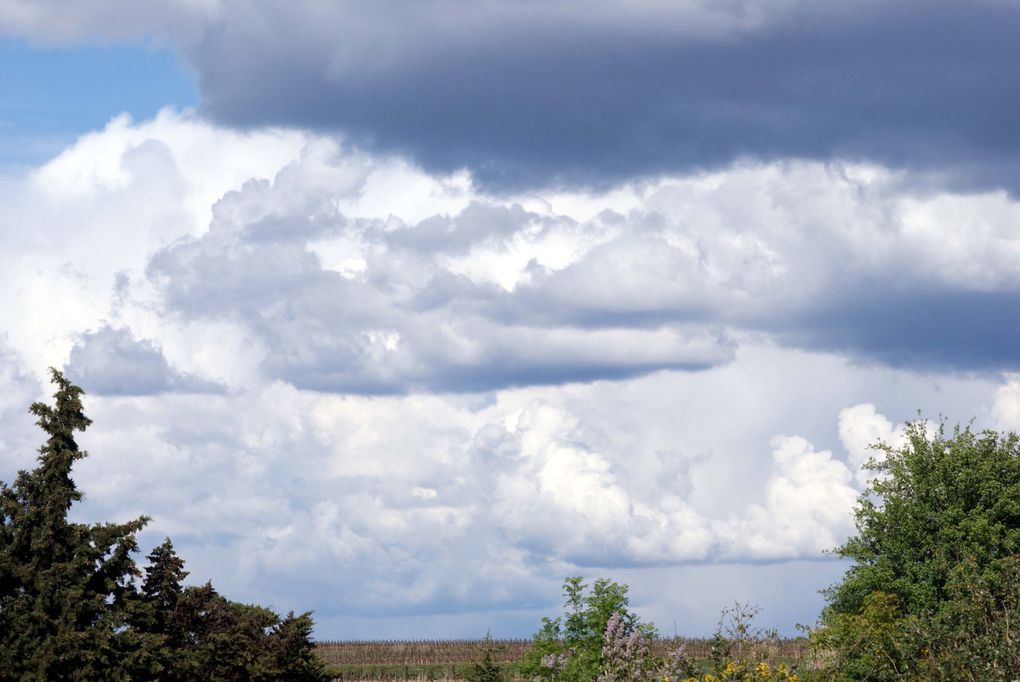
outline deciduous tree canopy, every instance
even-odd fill
[[[901,679],[912,674],[924,679],[1003,679],[1009,670],[1020,669],[1020,641],[1008,626],[1020,616],[1020,440],[1015,433],[980,432],[957,427],[949,438],[941,425],[933,434],[921,421],[908,425],[905,445],[897,448],[881,444],[870,466],[877,474],[855,510],[858,534],[836,551],[854,562],[841,583],[830,588],[822,633],[842,657],[841,669],[851,679]]]

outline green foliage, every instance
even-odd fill
[[[697,670],[688,659],[685,673],[674,676],[665,671],[675,666],[667,666],[664,671],[671,681],[684,682],[702,682],[755,681],[796,682],[816,679],[806,668],[800,656],[780,657],[780,640],[776,630],[756,626],[753,621],[760,612],[758,607],[736,602],[734,606],[723,610],[713,638],[710,656],[705,670]]]
[[[229,602],[210,586],[185,587],[180,583],[188,574],[168,539],[148,556],[149,562],[140,590],[136,579],[142,577],[132,555],[138,550],[135,535],[148,520],[145,516],[126,523],[79,524],[68,521],[69,508],[82,497],[70,475],[73,463],[87,455],[78,448],[73,435],[91,425],[81,406],[83,391],[52,369],[56,389],[53,407],[38,402],[29,408],[48,437],[33,471],[20,471],[11,487],[0,481],[0,680],[197,680],[328,680],[311,641],[312,622],[309,614],[280,618],[268,609]]]
[[[1020,669],[1020,635],[1016,630],[1016,623],[1020,622],[1020,557],[1011,557],[1002,561],[1002,570],[992,581],[980,571],[973,560],[967,560],[955,568],[949,582],[949,600],[933,617],[913,619],[913,635],[921,648],[922,656],[917,667],[921,678],[936,680],[1013,680]]]
[[[878,474],[855,509],[858,534],[836,551],[854,562],[841,583],[827,590],[828,604],[815,640],[835,653],[834,668],[849,679],[936,679],[933,662],[952,641],[956,655],[966,655],[979,668],[1014,656],[994,641],[1009,618],[1016,618],[1014,565],[1020,550],[1020,440],[1015,434],[979,433],[957,427],[949,438],[942,427],[929,436],[923,423],[908,424],[906,444],[897,449],[881,443],[876,447],[884,456],[868,465]],[[982,673],[977,679],[998,679]]]
[[[542,618],[542,627],[533,637],[534,647],[522,665],[522,672],[527,676],[578,682],[595,679],[604,668],[603,646],[606,628],[614,613],[618,613],[624,634],[636,631],[649,639],[656,635],[653,625],[641,623],[639,618],[629,610],[628,587],[605,579],[598,579],[589,587],[581,577],[571,577],[564,581],[563,588],[565,613],[557,618]]]
[[[0,678],[64,679],[75,676],[90,679],[125,679],[137,663],[141,640],[126,625],[136,599],[131,580],[139,573],[130,554],[137,549],[135,534],[147,523],[145,516],[122,524],[82,524],[69,522],[66,515],[73,503],[83,498],[69,475],[74,462],[86,456],[74,440],[75,431],[83,431],[92,422],[83,414],[82,391],[54,370],[51,377],[57,386],[53,407],[37,402],[29,408],[49,438],[39,451],[37,469],[19,472],[12,487],[0,482]]]
[[[912,640],[910,625],[895,594],[875,591],[866,596],[859,612],[844,614],[828,614],[826,627],[813,634],[813,645],[820,649],[835,652],[836,656],[830,667],[834,674],[838,672],[844,680],[898,680],[907,678],[913,662],[919,659],[921,652]]]
[[[496,650],[495,645],[491,636],[491,631],[487,631],[486,635],[483,641],[482,650],[483,655],[481,661],[476,661],[467,675],[468,682],[504,682],[504,675],[501,667],[495,659],[494,654]]]
[[[149,555],[142,590],[143,598],[149,607],[134,624],[140,632],[155,636],[156,646],[150,649],[155,663],[152,678],[172,682],[204,678],[220,680],[324,680],[322,663],[315,655],[311,640],[312,622],[309,613],[296,616],[292,613],[282,619],[269,609],[232,602],[219,595],[209,582],[199,587],[184,587],[180,582],[187,576],[183,561],[175,553],[171,541],[167,539]]]

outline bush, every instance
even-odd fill
[[[1020,639],[1016,631],[1016,623],[1020,622],[1020,556],[1003,559],[1000,572],[991,580],[979,570],[975,561],[968,559],[955,568],[949,582],[949,598],[940,610],[930,617],[913,619],[913,637],[922,651],[917,668],[919,675],[927,679],[955,680],[966,679],[997,680],[1013,680],[1020,669]]]
[[[974,671],[978,680],[1008,679],[1006,671],[1017,671],[1017,642],[1008,625],[1017,622],[1017,563],[1020,552],[1020,440],[1017,435],[957,428],[948,438],[942,425],[930,436],[923,422],[908,424],[906,443],[898,449],[882,443],[874,447],[885,457],[868,463],[877,476],[859,500],[856,511],[857,534],[836,552],[855,561],[840,583],[827,590],[828,605],[813,639],[817,647],[833,652],[832,672],[850,680],[960,679],[965,671]]]
[[[798,682],[797,662],[788,663],[776,660],[779,649],[779,640],[777,630],[755,627],[752,622],[760,611],[757,607],[736,603],[732,607],[723,610],[713,638],[712,652],[709,671],[680,678],[683,682],[710,682],[768,680],[780,682]]]
[[[524,674],[532,677],[578,682],[590,681],[601,675],[616,674],[606,667],[618,639],[634,636],[647,639],[655,636],[655,628],[642,622],[629,608],[628,587],[605,579],[596,580],[589,589],[579,576],[564,580],[565,614],[559,618],[542,618],[542,627],[534,637],[534,646],[520,668]],[[606,633],[611,620],[613,624],[611,647],[606,650]]]

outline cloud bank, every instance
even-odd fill
[[[661,370],[701,370],[730,361],[739,333],[765,334],[787,346],[845,353],[860,359],[916,369],[1001,370],[1020,366],[1020,326],[1002,311],[1018,306],[1019,205],[1004,193],[926,193],[910,188],[898,175],[877,167],[819,163],[741,164],[724,172],[666,179],[623,188],[623,195],[578,195],[585,215],[570,215],[570,196],[550,203],[523,197],[494,197],[462,185],[457,177],[437,181],[409,168],[429,194],[442,197],[443,212],[423,219],[363,214],[365,198],[386,194],[393,171],[329,141],[315,138],[271,181],[253,182],[217,201],[209,230],[156,251],[144,272],[164,311],[183,320],[227,322],[258,343],[264,375],[314,390],[377,394],[417,391],[479,391],[515,386],[626,378]]]
[[[269,2],[149,3],[142,9],[116,2],[80,3],[70,10],[63,3],[8,0],[0,6],[6,32],[46,41],[135,40],[145,36],[173,45],[196,73],[203,113],[219,123],[242,127],[274,125],[338,132],[367,151],[404,154],[428,170],[445,174],[467,167],[480,185],[501,191],[558,184],[606,187],[631,178],[722,168],[739,159],[850,160],[909,170],[958,187],[1018,189],[1017,137],[1009,115],[1017,109],[1020,7],[1001,0],[838,3],[787,0],[602,2],[595,7],[568,2],[463,4],[439,0],[389,2],[289,3],[285,9]]]
[[[317,611],[325,637],[413,633],[442,622],[464,636],[483,626],[465,614],[515,612],[515,634],[527,634],[557,604],[558,582],[568,574],[628,576],[640,608],[681,609],[693,632],[710,630],[717,610],[732,598],[769,599],[765,585],[750,578],[766,563],[785,562],[803,578],[794,620],[814,617],[818,590],[839,571],[820,554],[852,533],[851,505],[867,479],[858,469],[875,439],[895,443],[917,408],[1005,424],[1015,417],[1015,382],[999,373],[1015,368],[1015,316],[1003,315],[1017,293],[1018,205],[1006,191],[935,191],[901,170],[843,162],[741,162],[713,171],[622,183],[607,191],[488,192],[465,173],[432,174],[400,157],[374,155],[316,133],[267,128],[240,134],[169,109],[150,122],[118,118],[45,165],[0,187],[9,215],[27,229],[0,234],[0,284],[16,294],[0,311],[5,337],[0,363],[3,478],[31,463],[37,435],[23,409],[44,391],[43,367],[56,365],[85,386],[94,426],[82,440],[93,456],[81,464],[82,518],[155,517],[143,546],[173,535],[196,580],[210,578],[236,598]],[[665,570],[698,577],[704,591],[695,604],[682,583],[663,587]],[[716,595],[702,568],[709,565],[747,593]]]

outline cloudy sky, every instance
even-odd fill
[[[945,418],[998,429],[1020,429],[1020,8],[1014,0],[855,2],[792,0],[489,0],[355,0],[277,3],[258,0],[0,1],[0,480],[31,464],[41,438],[25,408],[47,394],[46,367],[56,366],[85,388],[94,425],[80,440],[92,452],[76,474],[88,497],[76,516],[99,521],[151,514],[144,548],[172,536],[197,583],[209,579],[231,598],[316,613],[319,638],[527,636],[559,608],[559,583],[570,574],[627,581],[639,612],[667,632],[706,634],[733,599],[760,604],[764,623],[787,633],[814,620],[823,601],[816,592],[837,580],[846,566],[824,554],[852,533],[851,508],[867,478],[861,467],[874,441],[898,442],[905,420]]]

